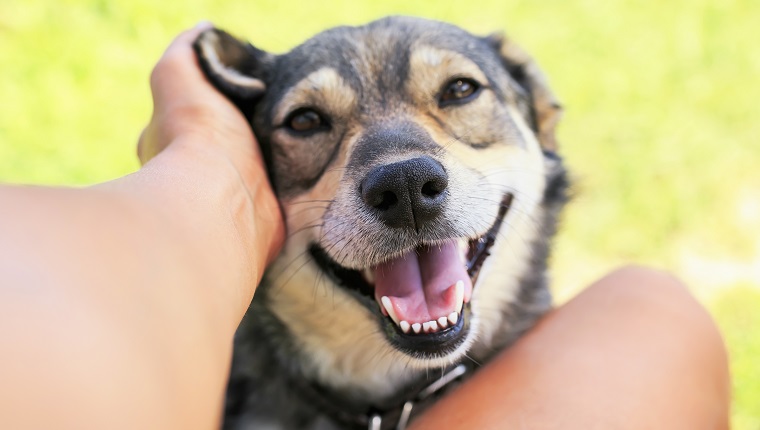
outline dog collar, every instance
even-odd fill
[[[452,383],[463,377],[469,370],[465,364],[460,364],[447,372],[440,378],[421,390],[414,398],[406,401],[400,408],[400,413],[395,426],[395,430],[405,430],[411,417],[412,412],[422,409],[430,404],[435,399],[444,393],[446,388],[450,387]],[[368,430],[382,430],[386,428],[392,428],[393,418],[396,414],[389,414],[394,411],[389,411],[384,414],[379,413],[375,413],[368,417]],[[391,426],[383,425],[387,418]]]
[[[401,401],[397,400],[381,407],[373,406],[366,408],[358,408],[350,404],[344,399],[335,396],[316,385],[308,384],[301,391],[316,408],[344,426],[351,429],[386,430],[405,430],[413,416],[425,409],[443,394],[472,369],[469,365],[460,364],[445,371],[442,376],[431,383],[427,380],[414,389],[403,395]]]

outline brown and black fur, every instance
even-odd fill
[[[282,256],[269,269],[237,334],[224,425],[228,429],[257,428],[308,429],[354,428],[314,400],[315,391],[353,411],[367,411],[396,403],[412,387],[440,374],[440,368],[468,359],[481,364],[529,328],[551,305],[546,276],[549,244],[566,197],[567,180],[553,133],[561,110],[534,61],[510,41],[500,36],[479,37],[446,23],[392,16],[360,27],[339,27],[323,32],[284,55],[271,55],[215,29],[202,34],[195,46],[201,66],[211,82],[246,114],[264,153],[270,178],[286,216],[289,234]],[[509,211],[475,287],[461,338],[439,350],[408,348],[380,311],[368,288],[344,286],[358,271],[404,249],[443,240],[468,240],[482,235],[493,222],[506,194],[513,196]],[[427,156],[444,167],[450,179],[445,209],[433,222],[397,231],[377,222],[356,196],[358,185],[373,167],[413,156]],[[483,82],[476,98],[460,105],[441,105],[439,87],[460,74]],[[282,126],[290,113],[311,106],[330,120],[327,127],[309,135],[297,135]],[[324,270],[324,257],[336,270]]]

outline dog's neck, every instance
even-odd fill
[[[292,381],[298,388],[298,392],[307,403],[314,405],[316,409],[328,416],[343,428],[352,429],[366,429],[375,430],[398,429],[402,430],[406,428],[411,419],[429,406],[458,383],[474,369],[474,365],[462,363],[446,369],[428,372],[428,376],[400,390],[397,395],[377,403],[367,404],[337,393],[317,383],[296,378]]]

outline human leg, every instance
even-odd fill
[[[455,392],[442,400],[419,419],[414,428],[523,429],[728,429],[729,379],[726,354],[720,334],[709,316],[678,280],[665,273],[643,268],[629,267],[614,272],[595,283],[568,303],[551,312],[528,334],[486,366]]]

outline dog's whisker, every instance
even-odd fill
[[[289,212],[288,211],[288,216],[290,217],[294,217],[297,215],[316,210],[323,210],[327,208],[327,206],[322,206],[316,205],[311,207],[303,208],[300,210]]]
[[[346,166],[336,166],[335,167],[331,167],[331,168],[326,170],[325,173],[328,173],[346,171],[350,169]]]
[[[287,237],[289,239],[302,232],[315,228],[320,228],[324,226],[324,225],[323,221],[322,223],[312,224],[304,226],[294,231],[289,233]]]
[[[465,352],[463,355],[463,356],[470,361],[479,367],[483,365],[478,361]]]
[[[284,282],[278,282],[280,290],[284,289],[293,278],[309,263],[310,263],[311,259],[309,258],[304,258],[304,259],[303,263],[296,268]]]
[[[311,199],[309,200],[303,200],[291,202],[288,203],[288,206],[304,204],[313,203],[325,203],[330,204],[334,202],[334,199]]]
[[[281,276],[283,275],[285,271],[289,269],[292,264],[293,264],[301,258],[305,257],[309,250],[304,250],[294,257],[279,270],[278,273],[274,274],[270,273],[275,269],[270,268],[268,275],[272,280],[273,282],[277,280]]]
[[[273,282],[279,285],[279,289],[285,288],[283,287],[287,285],[287,283],[312,259],[306,254],[310,252],[308,248],[301,252],[288,263],[285,266],[280,272],[274,279]],[[289,269],[296,261],[301,258],[305,258],[305,260],[290,276],[285,282],[279,283],[278,278],[283,275],[285,271]]]
[[[273,399],[292,399],[294,406],[260,412],[283,428],[294,428],[285,409],[315,420],[334,417],[299,395],[298,377],[340,397],[352,393],[351,399],[370,409],[374,400],[392,398],[412,382],[427,377],[426,383],[441,379],[451,367],[463,361],[476,367],[533,323],[542,311],[546,260],[565,186],[561,160],[554,157],[553,124],[557,106],[532,62],[499,39],[468,38],[467,34],[439,23],[392,17],[359,29],[346,27],[313,38],[308,47],[277,56],[256,49],[217,29],[203,32],[194,45],[203,73],[221,92],[231,98],[248,100],[244,110],[260,141],[288,222],[284,250],[267,272],[254,300],[256,308],[241,327],[235,349],[253,357],[233,360],[233,374],[248,376],[256,388],[234,400],[242,416],[253,415],[248,407],[273,389]],[[257,384],[273,376],[288,383],[275,388]],[[428,299],[430,291],[450,291],[439,301]],[[428,37],[437,33],[448,34],[446,46]],[[366,41],[383,39],[382,49]],[[403,85],[386,86],[391,77]],[[249,352],[253,340],[262,346]],[[424,35],[428,44],[415,43]],[[336,418],[335,427],[346,427]],[[268,374],[275,367],[281,374]],[[271,367],[250,364],[273,363]]]

